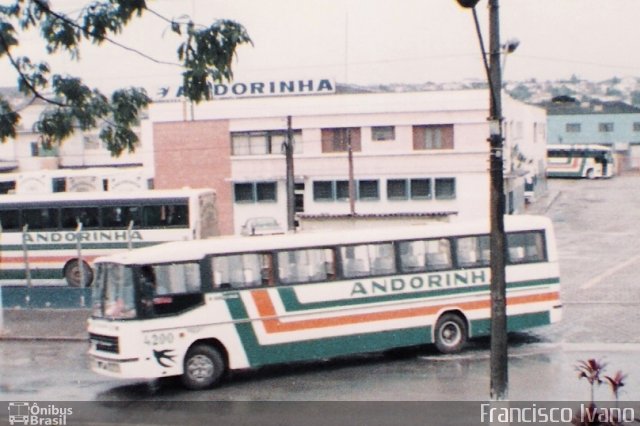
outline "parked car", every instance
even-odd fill
[[[248,219],[242,227],[241,234],[246,236],[267,235],[280,234],[284,233],[284,229],[280,225],[277,220],[271,217],[257,217]]]

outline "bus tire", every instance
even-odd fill
[[[434,343],[439,352],[447,354],[460,352],[465,345],[468,338],[467,325],[464,319],[460,315],[453,313],[445,313],[440,317],[436,323],[434,334]]]
[[[218,349],[206,344],[196,344],[188,350],[184,360],[184,371],[181,379],[184,386],[189,389],[194,390],[201,390],[209,388],[219,384],[226,371],[226,364],[224,358]]]
[[[595,177],[595,170],[592,168],[591,168],[587,170],[586,174],[586,178],[589,179],[594,179]]]
[[[82,266],[84,270],[84,283],[81,283],[80,274],[80,265],[77,259],[73,259],[66,264],[63,270],[64,277],[68,285],[72,287],[89,287],[93,280],[93,270],[86,262],[82,261]]]

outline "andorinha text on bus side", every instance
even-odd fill
[[[218,231],[214,191],[207,189],[183,189],[179,190],[150,190],[131,192],[68,192],[37,195],[0,195],[0,285],[23,285],[29,281],[35,285],[67,284],[73,286],[87,286],[91,284],[94,274],[92,263],[95,258],[122,250],[178,240],[187,240],[217,235]],[[81,272],[80,263],[85,267]]]
[[[180,375],[187,388],[202,389],[219,383],[227,371],[271,364],[318,359],[432,343],[444,353],[460,351],[468,339],[490,333],[490,283],[488,223],[477,223],[445,223],[397,228],[329,231],[254,237],[218,237],[205,240],[170,243],[121,253],[96,260],[97,275],[93,288],[92,315],[89,322],[91,368],[96,372],[118,378],[155,378]],[[514,330],[553,323],[561,319],[559,267],[552,224],[548,218],[532,216],[509,216],[504,218],[508,243],[506,264],[508,328]]]

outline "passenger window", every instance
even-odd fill
[[[115,206],[111,207],[106,207],[102,208],[102,214],[103,226],[106,228],[127,228],[132,220],[134,223],[134,227],[139,226],[139,216],[140,208],[136,206]]]
[[[393,243],[381,243],[379,244],[369,244],[341,247],[340,252],[342,263],[342,273],[344,277],[349,278],[362,277],[370,275],[382,275],[395,273],[396,269]]]
[[[489,236],[473,236],[467,237],[458,238],[456,252],[458,266],[463,268],[472,267],[484,267],[489,265],[490,259],[490,241]]]
[[[56,229],[59,227],[58,222],[59,213],[58,209],[52,208],[39,208],[37,209],[25,209],[23,212],[23,223],[28,225],[28,230],[47,230]]]
[[[213,258],[212,263],[213,269],[214,287],[223,289],[227,288],[246,288],[257,287],[263,284],[268,278],[263,276],[272,273],[265,270],[270,264],[267,255],[261,254],[238,254],[240,255],[217,256]]]
[[[302,283],[320,281],[335,278],[335,269],[334,252],[330,249],[299,249],[301,250],[282,251],[277,254],[278,264],[278,273],[279,281],[284,284],[293,283]]]
[[[15,210],[2,210],[0,213],[0,225],[2,228],[2,230],[16,230],[20,229],[19,216]]]
[[[188,206],[186,205],[152,205],[143,207],[144,226],[149,227],[186,227],[188,224]]]
[[[147,278],[154,277],[155,295],[171,295],[189,293],[195,293],[200,291],[200,267],[198,263],[179,263],[175,264],[166,264],[153,266],[153,274],[148,275]]]
[[[431,271],[447,269],[451,269],[452,265],[450,243],[449,239],[438,239],[411,241],[399,243],[400,258],[401,266],[401,272]]]
[[[76,229],[78,222],[82,223],[84,229],[99,228],[99,209],[96,207],[81,207],[79,208],[66,208],[62,209],[62,228],[67,229]]]
[[[509,263],[514,264],[524,263],[543,262],[546,258],[544,246],[543,232],[522,232],[520,233],[512,233],[507,235],[508,257]]]

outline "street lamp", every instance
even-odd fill
[[[508,387],[507,321],[506,312],[506,283],[505,270],[506,244],[504,228],[505,201],[504,190],[502,121],[501,91],[502,85],[500,59],[501,50],[499,28],[498,0],[489,0],[490,55],[488,63],[475,7],[480,0],[456,0],[460,6],[472,9],[490,92],[490,179],[491,183],[490,196],[490,227],[491,311],[490,376],[490,396],[492,400],[506,400]]]

